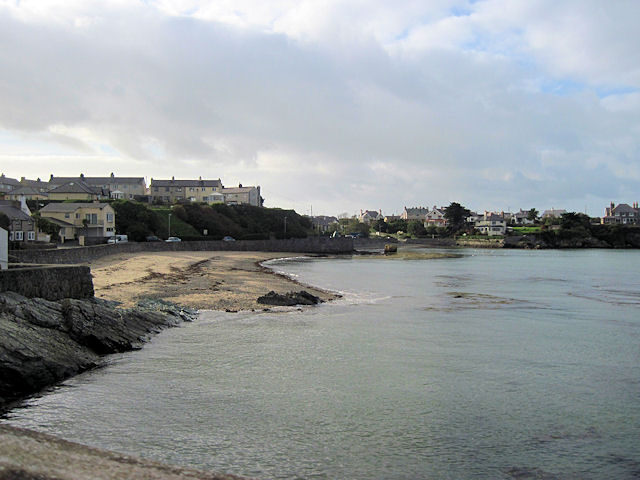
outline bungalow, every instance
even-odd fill
[[[23,200],[22,202],[7,200],[0,200],[0,212],[8,217],[9,221],[9,227],[8,229],[10,242],[32,242],[36,240],[36,225],[35,220],[31,217],[31,213]]]
[[[609,207],[605,207],[605,216],[600,220],[604,224],[631,224],[635,225],[640,223],[640,210],[638,206],[638,202],[634,202],[632,207],[625,203],[616,205],[612,201]]]
[[[75,239],[82,235],[90,237],[110,237],[115,235],[115,214],[113,209],[109,204],[96,202],[92,203],[51,203],[40,209],[41,218],[45,218],[61,227],[59,234],[62,242],[69,240]]]

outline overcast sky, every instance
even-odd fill
[[[640,3],[636,0],[393,0],[314,1],[85,0],[0,0],[0,169],[6,176],[48,179],[49,175],[142,176],[148,178],[221,178],[225,186],[260,185],[268,207],[295,208],[299,213],[336,214],[374,208],[388,214],[402,211],[403,206],[447,205],[454,200],[474,210],[563,209],[601,215],[610,201],[631,203],[640,199]]]

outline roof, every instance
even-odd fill
[[[4,214],[11,219],[30,220],[33,219],[19,208],[12,205],[0,205],[0,212]]]
[[[404,210],[408,213],[406,214],[419,215],[424,215],[429,212],[428,208],[419,207],[409,208],[405,207]]]
[[[611,213],[635,213],[636,209],[625,203],[624,203],[616,205],[613,209]]]
[[[177,180],[173,179],[169,180],[163,180],[151,179],[151,186],[154,187],[222,187],[221,179],[213,180],[204,180],[200,179],[196,180]]]
[[[566,210],[562,209],[554,209],[550,210],[545,210],[542,215],[542,217],[549,216],[559,217],[563,214],[567,213]]]
[[[82,181],[75,178],[74,180],[61,185],[54,188],[49,191],[51,193],[84,193],[94,195],[98,195],[103,192],[97,190],[93,187]]]
[[[30,186],[22,186],[10,192],[11,195],[38,195],[47,196],[47,193],[42,192],[38,189]]]
[[[3,184],[15,186],[20,186],[20,182],[16,179],[12,179],[14,178],[7,177],[3,174],[1,175],[0,176],[0,184]]]
[[[144,177],[119,177],[115,176],[99,177],[78,176],[76,177],[55,177],[51,176],[50,183],[58,185],[70,182],[82,181],[91,185],[102,185],[111,183],[134,184],[138,184],[144,182]]]
[[[47,217],[46,220],[51,222],[62,227],[74,227],[75,225],[69,222],[55,218]]]
[[[77,203],[51,203],[40,209],[40,212],[47,212],[66,213],[73,212],[80,208],[104,208],[110,205],[107,203]]]
[[[233,193],[231,194],[238,193],[247,193],[256,188],[256,187],[251,186],[249,187],[237,187],[223,188],[222,191],[224,193]]]

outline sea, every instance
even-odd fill
[[[202,311],[198,320],[161,333],[141,350],[107,357],[104,367],[82,374],[9,412],[1,421],[55,435],[84,444],[180,465],[259,478],[303,479],[640,479],[640,252],[627,250],[440,250],[415,248],[387,256],[365,255],[334,258],[292,258],[268,262],[269,267],[300,282],[341,293],[341,299],[314,307],[235,313]]]

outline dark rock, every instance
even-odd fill
[[[271,291],[265,295],[258,298],[257,303],[276,306],[316,305],[323,302],[323,300],[316,296],[309,293],[309,292],[303,290],[298,292],[289,292],[285,294],[279,294],[273,291]]]
[[[148,302],[135,309],[118,309],[116,303],[98,299],[65,299],[57,302],[36,298],[29,299],[12,292],[0,293],[0,407],[7,401],[26,396],[97,365],[101,355],[139,348],[153,334],[184,321],[192,321],[196,315],[195,311],[164,302]]]

